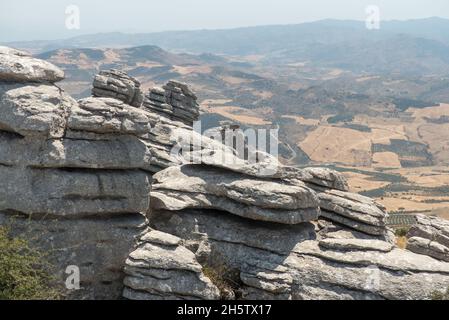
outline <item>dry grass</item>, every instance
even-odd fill
[[[369,166],[371,163],[371,142],[367,135],[367,133],[351,129],[345,128],[326,126],[320,126],[309,134],[305,140],[299,143],[302,150],[314,161],[328,163],[332,162],[358,166]]]
[[[404,249],[406,248],[407,244],[407,238],[404,236],[399,236],[401,237],[396,237],[396,244],[399,248]]]
[[[431,203],[422,202],[422,197],[420,201],[413,199],[413,195],[409,196],[402,196],[399,194],[392,194],[391,197],[385,197],[378,201],[387,208],[388,211],[392,211],[421,212],[433,210],[440,208],[449,208],[449,202],[445,202]]]
[[[224,300],[234,299],[238,293],[240,285],[239,282],[239,275],[238,271],[232,269],[226,265],[222,264],[213,266],[207,265],[203,267],[203,272],[205,276],[211,280],[214,285],[218,288],[221,294],[221,298]]]
[[[249,110],[242,108],[234,106],[229,106],[213,107],[203,106],[203,110],[209,113],[215,113],[232,120],[238,122],[245,124],[252,125],[270,125],[272,122],[267,121],[260,117],[256,111]]]
[[[373,181],[371,176],[359,173],[353,172],[344,172],[345,177],[347,178],[351,193],[352,192],[357,192],[355,193],[366,191],[382,188],[387,186],[391,183],[383,181]]]
[[[449,104],[440,104],[440,105],[432,107],[424,108],[416,109],[418,108],[411,108],[406,111],[412,112],[414,117],[417,118],[439,118],[440,116],[449,115]]]
[[[282,118],[286,118],[295,120],[298,124],[305,125],[313,126],[317,126],[320,124],[320,120],[318,119],[307,119],[300,116],[288,115],[283,115]]]
[[[390,152],[377,152],[379,153],[374,153],[372,157],[373,161],[373,167],[380,168],[401,168],[401,163],[399,157],[396,153]]]
[[[177,65],[173,66],[173,71],[178,73],[182,75],[186,75],[194,73],[199,74],[208,74],[212,72],[212,68],[209,66],[205,65],[185,66],[175,66]]]

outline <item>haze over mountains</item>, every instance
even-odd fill
[[[295,25],[263,26],[223,30],[174,31],[166,32],[139,34],[109,33],[80,36],[63,40],[8,43],[8,45],[31,50],[35,52],[41,52],[64,48],[126,47],[148,45],[156,45],[164,49],[195,53],[208,53],[232,55],[264,55],[264,59],[276,63],[288,63],[302,61],[311,61],[314,65],[344,68],[359,72],[402,73],[412,74],[431,73],[443,74],[449,71],[449,19],[429,18],[419,20],[382,22],[379,30],[368,30],[362,21],[352,21],[326,20]]]

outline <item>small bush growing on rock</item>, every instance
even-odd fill
[[[203,267],[203,272],[205,276],[209,278],[216,287],[220,290],[222,300],[233,300],[239,297],[239,293],[240,281],[239,272],[230,268],[226,265],[222,265],[214,266],[207,265]]]
[[[400,228],[395,230],[395,235],[398,237],[405,237],[407,234],[409,230],[409,228]]]
[[[50,267],[46,261],[44,255],[38,251],[30,247],[28,241],[24,239],[16,237],[11,237],[7,228],[0,225],[0,300],[40,300],[55,299],[59,298],[58,292],[51,285],[52,278],[48,271]]]

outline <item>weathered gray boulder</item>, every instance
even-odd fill
[[[391,243],[373,239],[344,238],[346,231],[342,232],[338,238],[322,238],[314,232],[313,224],[285,225],[251,221],[234,215],[227,215],[214,210],[193,210],[171,211],[152,211],[150,222],[153,228],[178,236],[185,242],[189,249],[194,251],[203,265],[216,266],[226,266],[230,270],[234,270],[238,277],[235,281],[242,283],[238,290],[242,298],[249,299],[418,299],[428,299],[435,290],[444,291],[449,285],[449,264],[438,261],[428,257],[393,247]]]
[[[143,95],[140,88],[140,82],[127,74],[118,70],[113,69],[108,71],[100,71],[99,74],[95,76],[93,83],[92,96],[99,97],[114,98],[134,107],[140,107],[143,100]]]
[[[411,251],[416,253],[430,256],[439,260],[448,261],[449,263],[449,248],[439,243],[425,238],[416,237],[412,237],[407,240],[407,249]]]
[[[318,195],[322,217],[356,230],[373,235],[384,235],[387,229],[386,226],[386,222],[387,214],[384,208],[371,199],[357,194],[336,190],[315,188]]]
[[[154,177],[154,182],[151,195],[152,209],[180,210],[190,208],[217,209],[254,220],[267,221],[288,224],[295,224],[316,219],[319,213],[318,200],[314,192],[303,184],[290,185],[277,181],[264,180],[252,177],[218,168],[199,165],[187,165],[179,167],[172,167],[158,173]]]
[[[76,106],[76,101],[62,91],[58,88],[52,85],[36,84],[25,84],[21,85],[15,84],[0,84],[0,130],[17,133],[24,136],[42,136],[42,138],[60,138],[64,135],[70,110]]]
[[[199,117],[199,106],[197,102],[197,97],[189,87],[187,84],[171,80],[162,88],[156,87],[150,89],[143,102],[143,107],[149,111],[156,113],[162,116],[175,121],[179,121],[191,126]]]
[[[50,262],[58,279],[57,285],[64,289],[67,298],[84,299],[117,299],[122,295],[125,260],[133,249],[136,237],[147,228],[147,221],[144,216],[149,207],[151,153],[147,140],[154,117],[139,109],[112,98],[90,98],[77,102],[62,90],[50,83],[61,79],[58,68],[9,49],[0,48],[0,181],[0,225],[7,225],[12,234],[30,239],[30,244],[50,255]],[[66,271],[68,267],[80,269],[81,290],[65,290]],[[4,61],[18,62],[12,67]]]
[[[18,82],[22,83],[31,82],[45,82],[54,83],[63,80],[64,76],[64,72],[60,69],[52,64],[42,60],[31,57],[28,53],[10,48],[6,47],[0,46],[0,82]]]
[[[198,263],[194,254],[183,246],[181,239],[174,236],[157,231],[150,231],[141,237],[140,244],[136,250],[131,253],[126,261],[126,265],[124,270],[126,274],[124,281],[125,287],[122,295],[126,298],[136,300],[147,300],[186,299],[193,300],[202,299],[211,300],[220,298],[220,292],[202,272],[202,266]]]
[[[326,188],[333,189],[341,191],[349,191],[348,183],[345,177],[340,173],[334,170],[327,168],[312,167],[308,168],[303,168],[299,169],[294,167],[280,166],[279,172],[275,175],[283,179],[290,181],[294,184],[294,181],[300,181],[309,183],[311,187],[318,187],[320,191],[323,187]]]
[[[407,234],[408,241],[407,248],[409,250],[420,254],[424,254],[440,260],[449,261],[449,221],[440,218],[422,215],[417,215],[416,218],[417,222],[411,228]]]
[[[131,106],[118,100],[109,98],[87,98],[79,101],[79,106],[72,109],[68,122],[68,128],[72,130],[94,132],[103,134],[108,133],[127,134],[144,135],[149,133],[151,128],[150,121],[146,113],[142,110]]]
[[[128,213],[146,212],[149,206],[150,177],[146,173],[132,170],[99,170],[95,172],[81,169],[51,169],[10,167],[0,165],[0,177],[5,183],[0,184],[0,210],[11,210],[27,214],[36,214],[52,216],[69,216],[73,217],[90,215],[95,216]]]

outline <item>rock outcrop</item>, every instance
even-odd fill
[[[143,101],[143,94],[140,88],[140,82],[127,74],[113,69],[108,71],[102,71],[97,75],[95,76],[93,84],[92,95],[96,97],[108,97],[117,99],[129,105],[136,107],[140,107]]]
[[[18,82],[22,83],[33,82],[43,83],[41,82],[53,83],[62,80],[64,77],[64,72],[60,69],[52,64],[42,60],[35,59],[25,52],[6,47],[0,46],[0,82]]]
[[[224,268],[237,276],[231,282],[240,284],[233,294],[245,299],[428,299],[434,291],[444,291],[449,285],[449,264],[418,254],[396,248],[392,234],[385,226],[386,211],[371,199],[347,192],[347,185],[342,175],[327,169],[297,169],[280,166],[276,173],[263,177],[257,174],[256,165],[243,164],[235,166],[211,164],[206,157],[204,163],[170,168],[160,172],[154,176],[154,189],[151,194],[150,224],[152,228],[180,237],[202,265],[219,270]],[[309,210],[313,210],[314,214],[308,215]]]
[[[156,174],[154,178],[153,190],[151,194],[152,208],[176,211],[190,208],[217,209],[257,221],[267,221],[286,224],[296,224],[318,219],[319,214],[318,199],[315,193],[303,183],[295,185],[280,181],[274,181],[253,177],[219,168],[197,165],[186,165],[184,166],[172,167]]]
[[[165,210],[153,212],[151,216],[151,224],[155,228],[182,238],[201,260],[202,264],[218,268],[225,265],[228,270],[236,270],[237,277],[234,281],[241,284],[236,294],[246,299],[427,299],[434,290],[443,291],[449,284],[449,265],[428,257],[393,247],[392,243],[365,236],[358,238],[357,234],[340,229],[336,231],[323,234],[315,232],[313,223],[302,223],[295,225],[286,225],[252,221],[215,210],[190,210],[170,211]]]
[[[211,300],[220,298],[220,293],[218,289],[202,272],[202,266],[198,263],[194,253],[184,247],[181,239],[172,235],[166,234],[159,231],[152,230],[147,233],[140,239],[140,243],[136,250],[131,253],[127,259],[125,269],[126,276],[124,280],[125,287],[123,296],[126,298],[136,300],[160,299],[165,300],[180,299],[191,300],[204,299]]]
[[[154,112],[170,119],[170,120],[182,122],[190,126],[199,118],[199,106],[197,102],[197,97],[187,85],[183,83],[175,81],[170,81],[161,88],[157,87],[150,89],[144,100],[143,107],[152,112]]]
[[[128,255],[133,250],[135,239],[148,226],[144,213],[149,209],[149,195],[151,184],[151,174],[146,171],[150,165],[151,154],[141,136],[148,135],[151,128],[150,121],[145,112],[119,100],[108,98],[89,98],[78,102],[52,83],[63,79],[63,72],[57,67],[14,50],[1,48],[0,57],[0,181],[0,224],[9,226],[13,235],[18,235],[31,239],[33,245],[47,253],[63,286],[67,268],[73,266],[79,268],[81,290],[66,290],[67,298],[86,299],[119,298],[122,292],[124,275],[122,270]]]
[[[417,215],[416,218],[417,222],[411,228],[407,234],[408,241],[407,245],[407,249],[413,252],[430,256],[437,259],[449,262],[449,222],[440,218],[421,215]]]
[[[317,190],[321,211],[321,216],[324,218],[367,234],[380,236],[385,235],[386,229],[386,221],[387,215],[384,207],[383,207],[371,199],[357,194],[331,189],[332,190]]]

